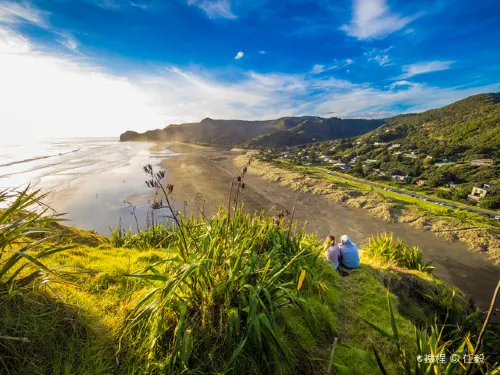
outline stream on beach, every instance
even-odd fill
[[[140,228],[145,226],[148,206],[154,194],[144,183],[146,177],[142,169],[143,164],[151,164],[159,170],[160,163],[166,159],[172,164],[171,175],[167,166],[167,179],[173,183],[197,179],[196,186],[207,189],[203,184],[204,179],[210,179],[210,188],[221,190],[218,195],[226,194],[228,183],[235,169],[232,165],[233,153],[213,151],[210,163],[216,167],[211,169],[199,168],[199,175],[194,175],[181,168],[175,168],[178,153],[147,143],[120,143],[116,138],[85,138],[87,139],[51,140],[29,144],[13,144],[3,145],[0,152],[0,188],[22,187],[29,183],[49,193],[49,205],[58,212],[66,212],[67,224],[86,229],[93,229],[104,235],[110,235],[110,227],[136,228],[136,222],[127,201],[136,207],[135,211]],[[487,261],[481,254],[473,253],[459,242],[449,242],[428,232],[422,232],[403,224],[389,224],[369,216],[364,210],[351,208],[327,201],[324,197],[301,193],[296,208],[295,217],[299,222],[306,223],[307,231],[316,232],[319,236],[349,234],[353,241],[361,244],[375,233],[392,232],[407,243],[421,247],[425,258],[436,266],[435,274],[471,295],[482,309],[488,308],[493,291],[500,276],[500,268]],[[247,209],[268,209],[272,206],[281,206],[290,210],[295,198],[295,192],[276,183],[265,181],[254,175],[248,174],[246,180],[245,202]],[[190,159],[183,156],[182,163],[189,163]],[[193,157],[192,162],[196,163],[199,159]]]

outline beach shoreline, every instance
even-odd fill
[[[500,268],[489,261],[482,254],[472,252],[462,243],[441,238],[432,233],[416,229],[408,224],[397,222],[390,223],[370,215],[366,209],[351,207],[343,202],[335,202],[321,195],[310,192],[299,192],[294,217],[308,232],[315,233],[321,238],[329,234],[339,235],[348,234],[360,245],[367,242],[372,235],[385,232],[393,232],[396,237],[403,239],[407,244],[421,247],[426,260],[431,260],[436,267],[435,274],[471,295],[479,306],[484,307],[488,305],[494,288],[500,274]],[[187,202],[186,214],[199,212],[197,206],[204,209],[204,213],[208,216],[214,214],[221,205],[227,206],[230,182],[245,158],[243,150],[229,151],[206,147],[194,147],[184,144],[164,144],[161,146],[182,154],[162,161],[160,165],[167,170],[166,181],[174,185],[175,199],[178,205]],[[244,210],[249,213],[256,211],[264,211],[271,214],[281,211],[291,212],[297,192],[292,187],[282,183],[279,178],[273,181],[262,177],[262,171],[257,169],[262,166],[257,163],[250,168],[245,178],[246,187],[243,196]],[[470,283],[472,277],[476,282]]]

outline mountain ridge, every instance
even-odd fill
[[[326,118],[315,116],[301,116],[299,117],[282,117],[277,119],[252,121],[242,120],[226,120],[206,118],[197,123],[171,124],[162,129],[149,130],[143,133],[128,131],[120,135],[120,141],[161,141],[184,142],[230,146],[242,145],[248,147],[256,147],[267,146],[271,147],[290,146],[306,143],[356,136],[376,128],[386,121],[382,119],[341,119],[336,117]]]

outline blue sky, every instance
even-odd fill
[[[476,93],[500,90],[500,21],[500,2],[491,0],[423,0],[419,1],[387,0],[295,0],[281,1],[259,0],[52,0],[12,1],[1,0],[0,6],[0,123],[8,132],[50,136],[87,136],[116,135],[127,129],[144,130],[174,123],[200,120],[205,117],[220,118],[265,119],[291,115],[309,115],[371,118],[435,108]]]

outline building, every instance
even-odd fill
[[[417,186],[421,187],[427,185],[427,180],[426,180],[420,179],[422,180],[418,180],[416,184]]]
[[[394,144],[387,148],[390,150],[397,148],[400,148],[401,146],[401,144],[398,143]]]
[[[479,200],[487,195],[487,189],[475,187],[474,186],[470,194],[468,195],[468,199],[475,202],[479,201]]]
[[[455,163],[454,162],[450,162],[446,160],[441,160],[443,161],[439,161],[434,164],[439,167],[441,166],[450,165],[455,165]]]
[[[472,165],[486,166],[487,165],[493,165],[494,162],[493,159],[475,159],[477,160],[473,160],[469,163]]]
[[[391,178],[394,181],[400,183],[407,183],[411,178],[410,176],[406,175],[407,176],[397,175],[392,175]]]
[[[333,167],[336,168],[346,171],[348,171],[350,168],[344,163],[337,163],[333,164]]]
[[[404,157],[416,159],[417,157],[417,155],[413,152],[411,153],[407,153],[403,154]]]

